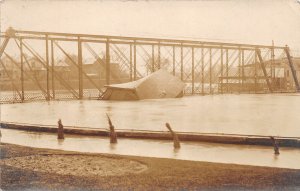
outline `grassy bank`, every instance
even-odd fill
[[[91,154],[32,148],[6,144],[1,144],[1,189],[4,190],[98,190],[300,190],[300,170],[294,170],[273,168],[223,164],[166,159],[101,154]],[[77,155],[79,158],[88,156],[93,157],[93,161],[103,161],[104,158],[107,164],[110,161],[117,161],[124,160],[136,162],[147,166],[147,169],[137,173],[128,173],[109,175],[99,175],[91,176],[84,172],[86,166],[75,162],[71,162],[63,158]],[[58,157],[63,159],[57,160],[54,165],[61,165],[62,170],[67,170],[67,168],[79,168],[83,169],[80,174],[68,174],[43,172],[38,169],[30,169],[24,164],[17,166],[7,165],[5,161],[12,160],[23,160],[26,156],[34,157],[38,155]],[[112,168],[118,168],[125,163],[119,165],[114,162]],[[51,164],[47,162],[44,162],[45,168]],[[68,165],[63,163],[67,161]]]

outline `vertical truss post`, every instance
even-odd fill
[[[21,65],[21,99],[22,103],[24,100],[24,96],[25,98],[24,93],[24,66],[23,55],[22,57],[23,53],[23,40],[24,39],[20,38],[20,53],[21,57],[20,55],[21,61],[20,59]]]
[[[262,58],[260,49],[257,48],[256,50],[259,61],[261,65],[262,71],[263,69],[264,76],[266,80],[269,91],[272,93],[273,91],[270,83],[269,80],[265,66],[263,62],[263,59]]]
[[[106,84],[109,85],[110,83],[110,75],[111,71],[110,66],[110,47],[109,38],[107,38],[106,43],[106,48],[105,65],[106,71],[105,69],[106,77]]]
[[[194,60],[194,47],[192,47],[192,94],[194,94],[194,89],[195,79],[194,75],[195,71]]]
[[[45,42],[46,50],[46,66],[47,64],[46,71],[46,86],[47,96],[46,100],[48,101],[50,100],[50,96],[49,83],[49,71],[50,73],[49,68],[50,68],[49,65],[49,53],[48,40],[48,36],[47,34],[45,38],[46,44]]]
[[[134,80],[133,79],[132,77],[133,75],[133,70],[132,57],[132,44],[130,44],[130,63],[129,61],[130,65],[130,81]]]
[[[275,58],[274,46],[274,42],[272,39],[271,57],[271,68],[270,66],[271,70],[271,73],[272,81],[274,77],[275,79],[275,68],[274,64]]]
[[[209,89],[211,95],[212,93],[212,50],[213,49],[209,48]]]
[[[221,45],[221,88],[220,91],[221,89],[221,94],[223,94],[223,48]]]
[[[254,81],[255,85],[255,93],[257,93],[257,52],[255,51],[254,55],[255,53],[254,57],[255,55],[255,66],[254,77],[255,83]]]
[[[244,81],[245,77],[244,72],[244,63],[245,65],[244,61],[245,63],[244,54],[244,50],[242,50],[242,66],[241,71],[242,69],[241,73],[242,71],[242,90],[243,92],[245,88],[244,87]]]
[[[154,45],[152,45],[152,62],[151,69],[152,71],[150,72],[154,72],[155,70],[155,56],[154,49]]]
[[[137,53],[136,48],[136,41],[134,41],[134,71],[133,69],[134,73],[134,80],[138,80],[136,78],[137,69],[136,68],[136,57]]]
[[[228,81],[229,73],[229,56],[228,49],[226,49],[226,91],[228,94],[229,90],[229,79]]]
[[[238,83],[239,81],[238,89],[239,94],[241,91],[241,50],[239,46],[238,53]]]
[[[79,99],[82,99],[83,97],[83,78],[82,74],[83,70],[82,55],[82,43],[80,39],[80,37],[78,37],[78,67],[79,65],[78,69],[79,87]]]
[[[51,85],[52,89],[52,96],[54,100],[55,98],[55,88],[54,69],[55,67],[54,66],[55,62],[54,64],[55,60],[54,62],[54,47],[53,40],[51,40],[51,79],[52,87]]]
[[[161,54],[160,45],[160,41],[158,44],[158,64],[157,68],[160,69],[161,68],[160,64],[161,66]]]
[[[182,81],[183,79],[183,45],[181,42],[181,60],[180,65],[181,63],[181,68],[180,77]]]
[[[175,47],[173,44],[173,55],[172,53],[173,59],[173,74],[175,77]]]
[[[296,71],[294,67],[293,61],[290,54],[289,48],[287,45],[286,48],[283,50],[285,50],[289,65],[291,70],[295,85],[296,89],[296,91],[300,92],[300,87],[299,82],[298,80]]]
[[[202,45],[201,50],[201,92],[203,96],[204,94],[204,49]]]

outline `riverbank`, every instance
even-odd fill
[[[167,159],[101,154],[93,154],[45,149],[41,149],[19,146],[8,144],[1,144],[1,189],[4,190],[108,190],[214,190],[295,190],[300,189],[300,171],[287,169],[262,167],[238,165],[224,164]]]

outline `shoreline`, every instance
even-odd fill
[[[131,156],[108,154],[96,154],[46,149],[40,149],[1,143],[1,189],[6,190],[22,190],[26,189],[55,190],[157,190],[243,190],[247,189],[254,190],[281,190],[300,189],[300,170],[296,170],[277,168],[240,165],[190,161],[170,159]],[[109,172],[112,174],[94,174],[91,171],[95,165],[85,162],[88,161],[101,164],[102,172]],[[37,157],[43,157],[43,162],[40,166],[32,161],[33,170],[28,162],[28,158],[33,161]],[[42,171],[46,169],[55,169],[58,165],[65,174],[59,173],[58,170],[50,172]],[[137,169],[144,169],[135,174],[129,170]],[[73,174],[66,174],[71,167],[75,170]],[[120,167],[127,170],[126,173],[121,172]],[[134,166],[125,167],[128,164],[139,164]],[[70,160],[68,159],[75,156],[79,158]],[[114,174],[112,173],[115,169],[120,169]],[[92,161],[86,157],[93,157]],[[99,168],[93,171],[99,172]],[[88,172],[93,174],[86,176]],[[21,162],[24,166],[19,166]],[[4,164],[10,162],[10,164]]]

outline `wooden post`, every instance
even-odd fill
[[[175,149],[179,149],[180,147],[180,143],[177,135],[172,129],[169,123],[167,123],[165,124],[168,129],[172,135],[173,139],[173,143],[174,141],[173,145]]]
[[[64,134],[63,125],[61,119],[59,119],[58,122],[58,132],[57,130],[58,135],[57,138],[60,139],[64,139]]]
[[[272,136],[270,138],[272,142],[274,149],[274,153],[275,155],[279,155],[280,154],[279,149],[278,143],[276,139]]]
[[[110,133],[110,143],[117,143],[117,135],[115,131],[114,127],[108,114],[106,114],[108,119],[109,127],[110,131],[109,135]]]

